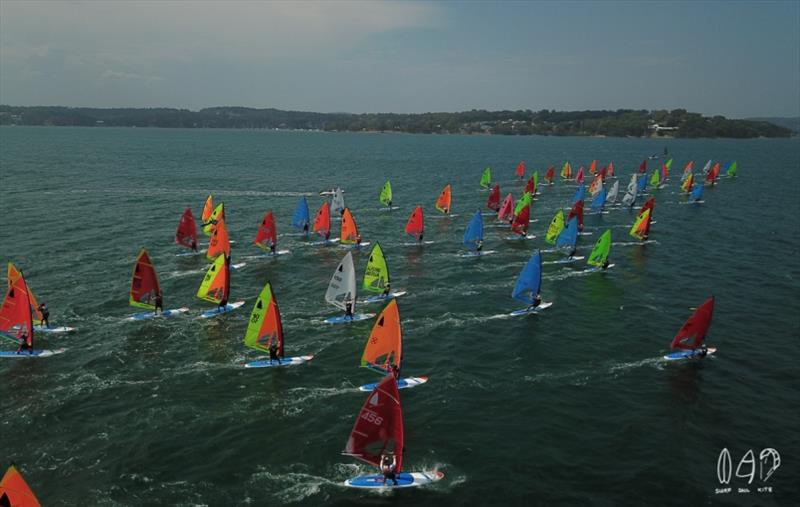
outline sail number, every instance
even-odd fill
[[[361,416],[361,418],[376,425],[382,425],[383,418],[376,413],[371,411],[365,411]]]

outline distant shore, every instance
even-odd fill
[[[464,112],[407,114],[387,113],[322,113],[236,107],[215,107],[195,111],[167,108],[78,108],[55,106],[16,106],[0,105],[0,125],[110,127],[263,129],[341,132],[486,135],[522,135],[663,138],[770,138],[797,135],[791,129],[767,121],[728,119],[721,116],[707,117],[681,109],[648,111],[644,110],[555,111],[541,110],[494,111],[474,110]]]

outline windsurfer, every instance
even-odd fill
[[[277,361],[279,365],[280,363],[280,358],[278,354],[278,346],[276,342],[277,341],[273,341],[269,347],[269,353],[270,361],[271,363],[275,361]]]
[[[573,246],[568,256],[569,259],[571,259],[575,256],[576,252],[576,246]]]
[[[272,241],[270,241],[270,253],[271,255],[275,255],[276,253],[276,242]]]
[[[602,266],[603,271],[604,270],[607,270],[609,266],[609,261],[607,258],[606,260]]]
[[[479,239],[476,242],[476,251],[479,252],[482,250],[483,245],[483,241]]]
[[[361,244],[361,238],[360,234],[357,234],[356,239],[356,248],[360,248]]]
[[[198,252],[197,243],[195,239],[192,239],[191,244],[191,248],[195,253]]]
[[[352,301],[348,300],[345,304],[345,319],[349,320],[353,320],[353,314],[352,310],[353,306]]]
[[[41,319],[41,323],[44,327],[49,328],[49,311],[46,307],[45,303],[43,302],[38,306],[38,311],[41,312],[42,317]]]
[[[390,373],[394,376],[396,380],[399,380],[400,376],[400,369],[398,365],[393,363],[390,367]]]
[[[536,308],[541,304],[542,300],[541,295],[537,294],[534,299],[532,303],[529,307],[528,310],[532,310]]]
[[[702,344],[699,348],[695,349],[693,356],[696,357],[703,358],[707,355],[708,351],[706,344]]]
[[[158,310],[160,309],[163,315],[163,301],[162,296],[160,291],[156,294],[155,298],[154,313],[158,315]]]
[[[417,239],[418,243],[421,244],[422,244],[423,240],[423,235],[424,234],[420,233]]]
[[[384,477],[383,483],[385,484],[388,479],[390,479],[393,481],[393,485],[397,486],[398,484],[395,471],[396,467],[396,458],[393,453],[387,451],[387,454],[383,454],[381,458],[381,462],[380,469]]]
[[[307,237],[309,230],[309,225],[310,224],[306,223],[303,226],[303,232]]]
[[[391,283],[387,282],[381,295],[381,297],[385,298],[388,297],[391,291],[390,284]]]
[[[29,354],[33,354],[33,348],[32,337],[29,344],[28,336],[28,332],[26,328],[22,328],[18,334],[18,337],[21,341],[20,345],[16,352],[17,354],[21,354],[22,352],[27,350]]]

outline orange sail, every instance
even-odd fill
[[[445,214],[449,214],[451,210],[451,187],[449,184],[444,187],[437,200],[435,205],[436,209]]]
[[[10,465],[0,482],[0,505],[4,506],[19,507],[41,507],[41,505],[31,489],[14,465]]]
[[[354,220],[349,208],[345,208],[342,215],[340,239],[341,244],[354,244],[359,242],[360,238],[355,220]]]
[[[423,209],[421,206],[417,206],[413,211],[408,220],[405,230],[406,234],[412,235],[417,241],[422,237],[424,230],[424,218]]]
[[[402,333],[399,313],[396,300],[392,299],[380,314],[367,341],[361,360],[361,366],[371,368],[384,373],[390,373],[392,365],[400,366],[402,351]]]
[[[589,173],[593,175],[595,175],[597,171],[597,160],[592,160],[592,161],[589,168]]]
[[[227,227],[224,218],[220,218],[212,233],[207,253],[207,258],[212,261],[222,254],[230,257],[230,245]]]
[[[206,200],[202,212],[201,219],[203,223],[207,223],[210,219],[214,208],[213,203],[213,198],[210,194]]]
[[[39,308],[39,303],[28,286],[28,295],[34,324],[38,325],[42,323],[42,314]],[[18,270],[10,261],[7,268],[7,277],[8,287],[11,287],[22,275],[21,271]]]
[[[330,205],[326,200],[322,205],[316,215],[313,227],[313,231],[321,236],[325,240],[329,239],[330,233]]]
[[[525,162],[524,160],[520,162],[516,168],[515,173],[516,176],[521,179],[524,177],[525,171]]]
[[[230,258],[224,255],[219,255],[208,270],[196,294],[198,298],[215,303],[220,303],[223,299],[227,300],[230,292]]]
[[[254,243],[257,246],[265,250],[269,251],[271,247],[277,244],[277,232],[273,212],[269,211],[265,215],[258,229]]]

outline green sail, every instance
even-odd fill
[[[738,166],[738,165],[737,161],[734,161],[729,167],[727,171],[727,175],[731,177],[735,177],[737,172]]]
[[[364,290],[376,293],[381,293],[390,282],[388,268],[383,252],[377,241],[372,250],[366,267],[363,284]]]
[[[525,192],[518,202],[515,208],[514,213],[515,216],[518,215],[525,206],[526,205],[532,205],[532,197],[529,192]]]
[[[250,317],[244,340],[244,344],[249,347],[259,350],[268,351],[268,348],[264,347],[260,340],[261,331],[267,311],[273,298],[271,288],[271,284],[267,283],[262,290],[255,303]]]
[[[390,206],[392,201],[392,192],[391,185],[388,179],[383,186],[380,195],[379,199],[381,203],[387,206]]]
[[[607,261],[610,252],[611,244],[611,230],[607,229],[596,243],[587,261],[587,264],[600,267]]]
[[[487,167],[483,172],[480,182],[481,187],[488,188],[490,187],[491,183],[491,168]]]
[[[650,186],[656,187],[659,185],[660,181],[660,177],[658,169],[656,169],[652,172],[651,177],[649,182]]]
[[[538,188],[539,174],[537,169],[533,174],[534,188],[534,194]]]
[[[551,221],[546,234],[545,241],[550,244],[555,245],[557,238],[565,226],[565,220],[563,210],[559,209]]]
[[[671,158],[666,161],[665,165],[668,171],[671,170],[673,159]]]

